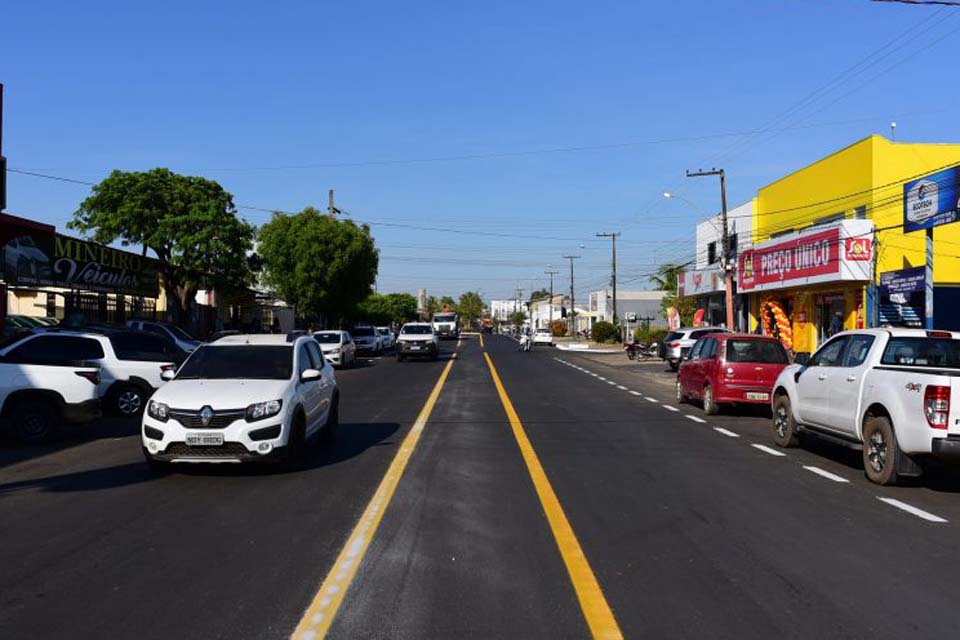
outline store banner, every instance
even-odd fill
[[[873,248],[871,238],[872,222],[863,220],[846,220],[836,226],[822,230],[809,230],[764,243],[742,252],[738,261],[738,283],[740,291],[767,290],[831,281],[866,280],[870,278],[870,268],[873,258]]]
[[[918,231],[958,221],[958,196],[960,196],[960,165],[931,174],[923,178],[909,182],[904,185],[904,195],[903,226],[905,232]]]
[[[925,289],[925,267],[921,266],[888,272],[885,272],[880,275],[880,281],[881,293],[886,295],[893,294],[922,293]]]
[[[701,295],[717,292],[721,292],[725,290],[724,279],[722,270],[718,268],[707,268],[681,272],[678,277],[678,293],[679,297]]]
[[[159,295],[159,264],[157,260],[95,243],[57,234],[30,233],[10,239],[3,248],[4,279],[9,286],[47,286],[155,297]]]

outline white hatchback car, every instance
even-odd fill
[[[356,366],[356,346],[349,332],[338,330],[326,330],[313,333],[312,337],[317,341],[325,358],[335,367],[344,368]]]
[[[242,462],[278,459],[294,467],[305,461],[307,442],[316,437],[331,441],[338,424],[339,393],[332,366],[324,359],[317,341],[307,335],[291,338],[281,335],[239,335],[225,337],[214,343],[200,346],[174,375],[172,371],[164,374],[170,380],[149,401],[142,422],[142,445],[147,462],[156,469],[172,462]]]
[[[553,336],[551,330],[544,328],[536,330],[532,338],[532,345],[542,345],[553,346]]]

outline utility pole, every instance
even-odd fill
[[[554,276],[560,272],[553,270],[548,270],[544,272],[544,273],[550,276],[550,296],[548,306],[549,304],[549,322],[551,325],[553,321],[552,312],[552,308],[554,293]]]
[[[334,190],[329,188],[328,195],[328,214],[331,219],[333,219],[337,213],[341,212],[335,207],[334,200]]]
[[[3,133],[3,95],[4,85],[0,82],[0,214],[6,209],[7,181],[7,172],[6,159],[3,155],[3,147],[2,143]]]
[[[574,281],[574,265],[573,261],[582,257],[578,255],[566,255],[562,257],[569,260],[570,268],[570,311],[568,315],[568,331],[571,336],[576,338],[575,312]]]
[[[620,236],[621,232],[616,232],[612,233],[597,233],[596,236],[603,238],[607,237],[611,238],[612,244],[612,272],[611,281],[613,296],[612,317],[614,326],[618,324],[617,303],[616,263],[616,238]]]
[[[725,170],[715,168],[708,171],[700,170],[696,172],[686,171],[686,177],[703,177],[716,175],[720,177],[721,197],[722,250],[721,254],[725,285],[726,320],[727,330],[734,330],[733,292],[732,277],[734,267],[731,263],[728,228],[728,219],[725,189]]]

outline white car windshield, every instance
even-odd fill
[[[407,335],[427,335],[432,333],[432,328],[428,326],[420,325],[411,325],[403,327],[401,333]]]
[[[314,339],[318,342],[322,344],[340,344],[341,335],[336,332],[326,332],[324,333],[317,333],[313,334]]]
[[[292,348],[288,345],[262,345],[224,346],[207,345],[199,347],[184,364],[176,376],[176,380],[199,379],[254,379],[287,380],[292,376]]]

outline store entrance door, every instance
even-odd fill
[[[817,330],[818,344],[822,344],[829,338],[843,330],[844,326],[845,298],[843,294],[830,294],[819,296],[817,302]]]

